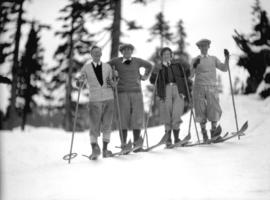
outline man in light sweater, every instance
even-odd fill
[[[217,124],[221,117],[222,111],[219,102],[219,97],[217,87],[216,68],[224,72],[228,71],[229,56],[225,54],[225,63],[221,63],[221,62],[218,58],[214,56],[208,55],[208,49],[209,51],[211,41],[207,39],[203,39],[195,43],[200,50],[201,54],[192,60],[191,69],[191,76],[195,76],[193,91],[193,99],[196,117],[196,121],[200,123],[203,139],[206,143],[208,141],[208,137],[206,127],[207,120],[211,121],[211,128],[210,132],[211,134],[211,138],[218,136],[219,133],[215,132]]]
[[[124,44],[119,47],[120,52],[122,53],[123,57],[115,58],[109,61],[109,63],[118,73],[119,80],[117,85],[119,100],[121,121],[123,126],[121,127],[123,135],[122,147],[124,147],[126,143],[128,130],[133,130],[133,140],[135,146],[140,137],[141,128],[143,128],[144,111],[143,104],[143,100],[141,88],[141,80],[146,80],[151,72],[152,67],[151,63],[139,58],[133,57],[132,58],[132,54],[135,47],[131,44]],[[140,75],[140,71],[139,71],[141,67],[145,68],[145,72],[144,75]]]
[[[114,104],[114,99],[112,87],[116,85],[112,79],[112,70],[110,65],[106,63],[101,62],[102,51],[100,47],[94,46],[91,51],[92,62],[87,62],[83,67],[81,71],[81,75],[76,83],[78,87],[82,86],[83,82],[87,80],[90,95],[89,100],[90,136],[90,140],[92,149],[92,153],[89,157],[89,159],[93,160],[97,159],[101,152],[100,148],[98,144],[98,138],[101,132],[103,133],[103,157],[110,157],[113,153],[107,149],[107,146],[110,141],[112,118],[113,120]]]

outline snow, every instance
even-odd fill
[[[236,96],[237,111],[240,127],[245,120],[249,120],[249,128],[246,132],[246,136],[219,144],[171,149],[166,149],[162,146],[148,153],[140,153],[124,156],[90,161],[80,155],[90,153],[89,137],[88,132],[75,134],[74,149],[79,155],[69,164],[61,158],[69,152],[71,134],[58,129],[27,127],[25,133],[16,128],[11,132],[1,131],[1,200],[84,200],[89,199],[93,200],[126,199],[133,200],[137,199],[174,200],[183,199],[187,200],[200,199],[229,199],[257,199],[270,199],[270,138],[269,131],[270,97],[264,101],[259,100],[257,96]],[[235,131],[235,125],[232,105],[230,96],[221,96],[221,103],[223,110],[223,116],[221,122],[224,131]],[[161,137],[165,128],[161,126],[148,129],[149,143],[154,145]],[[185,137],[188,127],[189,113],[183,117],[184,122],[181,127],[181,137]],[[118,132],[113,132],[110,147],[113,151],[117,150],[114,146],[119,144]],[[192,126],[192,139],[196,142],[196,134]]]

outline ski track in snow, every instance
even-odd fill
[[[245,121],[249,120],[249,128],[240,140],[236,138],[220,144],[171,149],[166,149],[162,146],[147,153],[140,153],[124,156],[90,161],[80,155],[83,154],[90,154],[90,149],[88,131],[75,135],[73,152],[80,154],[69,164],[61,158],[69,152],[71,134],[58,129],[28,127],[24,133],[17,129],[12,132],[1,131],[1,200],[82,200],[137,199],[174,200],[183,199],[187,200],[200,199],[211,200],[222,199],[257,199],[270,200],[270,148],[269,143],[270,139],[269,130],[270,98],[264,101],[259,101],[254,95],[250,96],[236,96],[236,104],[240,128]],[[220,96],[223,112],[221,123],[224,132],[228,131],[236,131],[233,110],[230,96]],[[163,126],[148,129],[149,145],[155,144],[162,137],[164,130]],[[188,129],[189,112],[183,118],[184,122],[181,126],[181,137],[183,138]],[[119,151],[115,146],[119,144],[118,132],[113,132],[110,147],[114,151]],[[192,125],[192,140],[196,141],[196,132]]]

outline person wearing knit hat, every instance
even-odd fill
[[[152,68],[152,64],[140,58],[134,57],[132,56],[134,48],[133,44],[123,44],[119,46],[119,50],[123,56],[122,57],[114,58],[107,63],[114,67],[118,74],[119,81],[117,87],[119,99],[120,111],[121,126],[123,126],[118,129],[122,129],[123,141],[121,140],[122,145],[121,145],[124,149],[126,144],[127,138],[128,130],[133,130],[133,135],[134,147],[139,143],[141,130],[143,128],[144,116],[144,110],[142,92],[141,86],[141,82],[147,79],[150,74]],[[145,72],[142,76],[140,72],[140,68],[145,68]],[[137,150],[140,151],[141,149]]]
[[[210,132],[211,134],[211,138],[217,137],[221,134],[216,132],[217,124],[221,117],[222,111],[220,105],[217,85],[216,68],[224,72],[228,71],[229,59],[229,55],[225,55],[225,62],[223,63],[216,57],[208,54],[208,49],[209,51],[211,41],[208,39],[200,39],[196,44],[200,51],[200,55],[199,55],[192,60],[191,67],[191,76],[195,76],[193,88],[193,102],[195,111],[196,121],[200,123],[202,133],[204,142],[209,141],[206,128],[207,119],[211,122],[211,128]]]

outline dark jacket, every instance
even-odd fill
[[[185,79],[185,77],[186,76],[188,84],[189,84],[189,82],[188,78],[190,75],[190,68],[188,63],[185,63],[181,61],[172,61],[171,65],[174,76],[178,90],[179,94],[183,94],[187,99],[188,97],[187,87],[188,89],[189,87],[190,86],[186,86]],[[155,84],[156,77],[158,76],[157,82],[156,89],[157,94],[161,100],[165,100],[166,90],[165,92],[166,87],[165,80],[165,76],[166,72],[165,67],[164,65],[157,65],[154,69],[150,77],[150,83]],[[185,74],[185,76],[184,77],[184,72]]]

